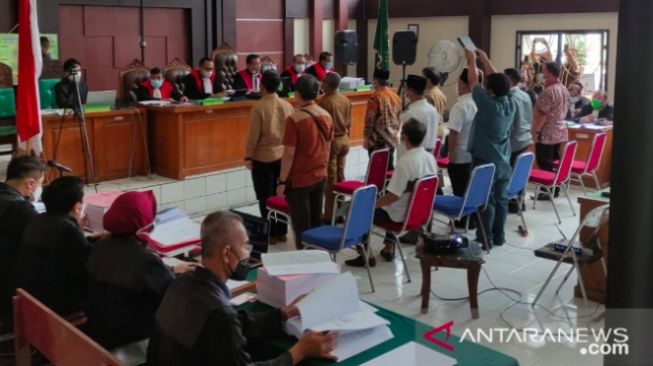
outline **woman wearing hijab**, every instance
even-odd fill
[[[160,258],[147,247],[143,234],[152,230],[156,212],[156,200],[151,190],[146,192],[127,192],[118,197],[104,216],[103,225],[110,235],[96,243],[92,249],[86,265],[89,277],[89,290],[88,319],[89,333],[94,339],[107,348],[112,348],[149,337],[155,313],[167,287],[174,278],[173,271],[162,262]]]

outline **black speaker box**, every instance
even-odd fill
[[[358,59],[358,49],[357,32],[354,30],[343,30],[335,33],[334,40],[335,65],[347,65],[357,63]]]
[[[411,30],[402,30],[394,33],[393,38],[392,55],[394,64],[399,65],[412,65],[415,61],[416,57],[417,35]]]

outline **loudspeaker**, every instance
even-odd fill
[[[417,37],[414,31],[410,30],[402,30],[394,33],[393,38],[393,45],[392,50],[393,62],[397,65],[403,65],[401,64],[411,65],[415,62],[416,56]]]
[[[357,32],[354,30],[345,30],[341,31],[337,31],[334,37],[335,65],[346,65],[357,63],[358,57],[358,49]]]

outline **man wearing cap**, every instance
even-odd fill
[[[375,89],[374,93],[368,101],[365,119],[364,134],[364,146],[370,154],[377,149],[390,148],[390,158],[388,164],[388,170],[394,170],[393,157],[394,151],[397,146],[399,137],[400,120],[399,116],[402,108],[401,99],[388,87],[389,83],[389,71],[385,70],[375,69],[373,83]]]
[[[405,95],[409,102],[407,109],[401,113],[400,118],[402,125],[407,121],[412,118],[425,125],[427,132],[421,145],[429,152],[433,152],[436,143],[438,127],[440,119],[440,115],[433,105],[429,104],[424,95],[426,89],[427,83],[426,79],[417,75],[409,75],[406,81],[406,90]],[[400,142],[398,150],[398,160],[406,151],[406,147]]]

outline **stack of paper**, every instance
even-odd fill
[[[286,322],[286,331],[299,339],[306,330],[321,331],[334,331],[339,333],[336,347],[332,353],[341,361],[353,356],[377,345],[393,337],[388,321],[380,317],[367,307],[361,307],[356,282],[351,273],[347,272],[331,278],[318,287],[296,304],[301,316],[290,319]]]
[[[416,366],[424,366],[428,365],[439,366],[452,366],[458,364],[456,359],[441,353],[416,342],[409,342],[401,346],[374,359],[363,364],[362,366],[380,366],[393,365]]]
[[[262,259],[263,265],[266,269],[269,275],[274,276],[302,274],[315,273],[334,273],[336,274],[340,272],[337,264],[333,262],[327,252],[318,250],[303,250],[299,251],[295,251],[271,253],[262,254]]]
[[[160,211],[156,217],[153,231],[148,234],[150,247],[158,252],[169,256],[176,255],[180,249],[196,246],[200,241],[200,224],[192,220],[184,213],[178,209],[174,208]]]
[[[116,191],[109,191],[84,196],[84,202],[86,205],[86,228],[92,231],[103,231],[103,218],[105,213],[110,207],[118,196],[119,196],[124,192]]]
[[[364,78],[348,77],[343,77],[341,80],[340,88],[344,89],[353,90],[365,84],[365,82]]]
[[[258,272],[257,283],[257,290],[258,300],[273,307],[278,308],[288,305],[301,295],[307,294],[330,278],[336,276],[336,274],[327,273],[323,274],[311,274],[278,276],[271,276],[265,268],[260,268]]]

